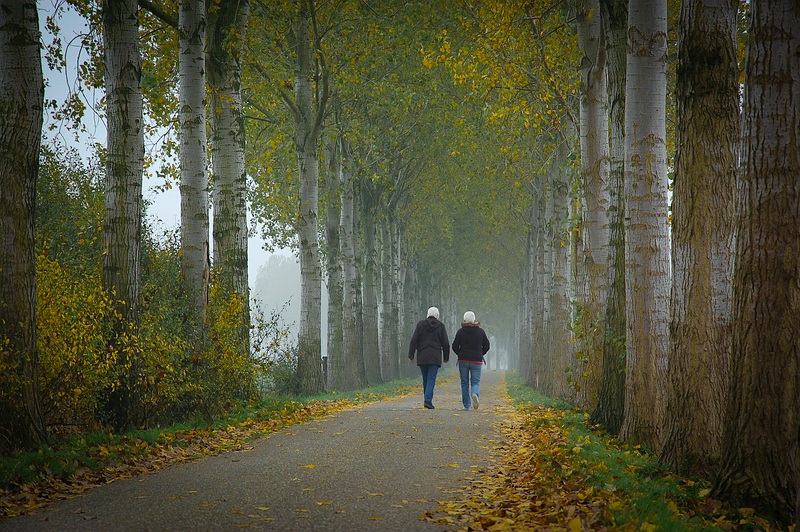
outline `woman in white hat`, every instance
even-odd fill
[[[483,358],[490,348],[489,340],[484,330],[480,327],[480,323],[476,321],[474,311],[466,311],[463,317],[462,327],[456,333],[452,346],[453,351],[458,357],[458,363],[462,393],[462,403],[465,410],[478,409],[480,404],[480,384],[482,367],[484,363]]]

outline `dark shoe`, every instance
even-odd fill
[[[432,403],[426,402],[424,404],[424,408],[429,409],[435,409],[435,408]]]

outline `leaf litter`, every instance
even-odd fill
[[[568,413],[556,407],[521,403],[515,408],[499,409],[500,418],[494,429],[501,434],[488,457],[489,464],[476,470],[478,476],[463,479],[467,484],[449,492],[451,499],[439,501],[436,511],[425,512],[420,519],[452,531],[502,531],[521,530],[583,532],[588,530],[631,531],[684,530],[771,531],[780,530],[774,523],[759,517],[749,508],[730,508],[710,498],[710,489],[701,487],[700,481],[679,478],[667,472],[642,471],[647,464],[656,462],[638,448],[622,445],[585,422],[586,415],[580,415],[582,430],[571,435],[575,421],[565,419]],[[604,459],[625,460],[624,474],[636,478],[632,481],[604,482],[596,470],[605,468]],[[663,481],[677,492],[664,496],[659,509],[653,511],[641,485]],[[600,444],[600,452],[587,450],[590,445],[595,448]],[[501,403],[514,404],[509,396]],[[664,523],[664,512],[670,514]],[[793,525],[788,532],[795,532]]]

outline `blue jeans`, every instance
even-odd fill
[[[458,363],[460,377],[462,396],[462,403],[465,409],[470,409],[472,405],[471,393],[474,393],[480,397],[480,392],[479,388],[481,377],[482,365],[463,362]]]
[[[432,404],[437,375],[439,367],[435,365],[420,365],[419,367],[421,371],[422,377],[423,390],[424,402],[427,404]]]

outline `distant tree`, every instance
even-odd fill
[[[5,450],[47,440],[39,402],[38,379],[38,359],[36,347],[36,303],[34,214],[44,102],[44,84],[41,63],[39,23],[36,3],[23,0],[4,1],[0,9],[0,354],[0,416],[3,420],[0,430],[0,449]]]
[[[345,138],[340,139],[342,163],[341,208],[341,226],[342,236],[341,241],[343,269],[343,340],[342,351],[345,356],[342,379],[345,387],[365,386],[366,381],[363,377],[363,362],[361,314],[361,290],[358,264],[357,243],[358,230],[356,217],[358,213],[357,199],[355,194],[352,149],[350,142]]]
[[[724,406],[729,379],[731,299],[736,203],[736,169],[738,162],[739,130],[739,77],[736,46],[737,0],[686,0],[682,3],[678,47],[677,90],[677,133],[672,208],[672,276],[671,317],[667,404],[664,446],[660,454],[660,462],[686,475],[695,468],[707,472],[717,465],[720,456]]]
[[[797,136],[800,129],[800,13],[796,0],[767,0],[750,3],[742,130],[742,147],[738,186],[738,214],[735,268],[733,283],[733,311],[731,365],[732,376],[723,431],[722,464],[712,495],[737,505],[770,509],[788,524],[800,522],[800,351],[800,222],[800,155]]]
[[[343,347],[344,340],[343,335],[344,274],[341,248],[343,228],[341,218],[342,211],[341,194],[343,175],[340,135],[338,128],[331,128],[330,134],[325,137],[326,157],[328,164],[324,179],[325,208],[325,263],[327,275],[328,298],[327,323],[327,350],[328,364],[327,387],[331,389],[346,389],[342,381],[336,382],[339,376],[344,376],[343,367],[345,362]],[[353,382],[351,389],[356,386]]]
[[[625,251],[627,302],[626,383],[625,411],[620,436],[623,440],[644,444],[656,450],[659,446],[664,408],[665,371],[668,342],[669,259],[667,228],[666,76],[667,70],[667,0],[629,0],[625,119]]]
[[[119,380],[118,386],[110,391],[106,408],[109,421],[117,428],[125,428],[131,423],[135,405],[136,356],[134,352],[124,346],[125,337],[136,330],[140,307],[141,271],[142,189],[144,149],[141,79],[142,68],[139,46],[138,6],[136,0],[107,0],[102,8],[107,118],[107,155],[105,189],[105,218],[103,230],[107,249],[103,256],[103,284],[108,297],[113,301],[118,318],[111,325],[110,349],[116,355]]]

